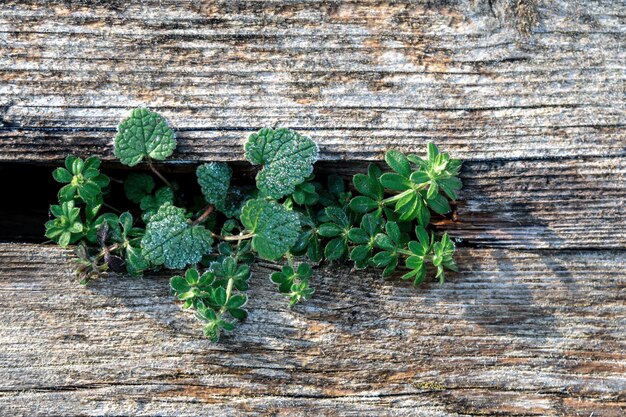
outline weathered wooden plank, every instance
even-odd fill
[[[168,295],[167,276],[154,276],[137,279],[113,277],[85,288],[78,286],[70,271],[68,252],[52,246],[1,244],[0,249],[0,405],[3,414],[118,415],[328,415],[351,416],[363,415],[438,416],[475,415],[540,416],[622,416],[626,407],[626,288],[624,251],[528,251],[463,249],[459,252],[461,271],[442,287],[432,283],[416,289],[401,281],[386,282],[371,273],[350,274],[346,268],[322,267],[313,279],[318,291],[312,300],[290,311],[267,278],[268,266],[257,267],[253,276],[249,320],[215,346],[200,337],[197,321],[179,309]]]
[[[464,188],[458,202],[457,213],[451,219],[437,223],[441,228],[471,244],[490,247],[535,248],[626,248],[626,158],[587,159],[544,161],[515,161],[466,163],[462,174]]]
[[[57,161],[78,147],[111,160],[110,144],[115,126],[131,106],[146,105],[163,112],[179,130],[180,145],[176,160],[241,160],[240,145],[250,132],[263,126],[279,124],[302,130],[320,142],[324,159],[379,159],[382,151],[393,146],[413,150],[432,140],[467,160],[585,156],[624,156],[626,145],[624,84],[626,80],[626,15],[623,1],[520,1],[376,2],[297,1],[268,1],[205,2],[199,1],[105,2],[92,7],[72,2],[7,1],[0,14],[0,161]],[[526,27],[527,37],[518,31]]]

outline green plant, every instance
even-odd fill
[[[133,208],[122,213],[102,212],[104,200],[113,184],[99,171],[100,161],[94,157],[83,160],[74,156],[67,156],[64,167],[53,171],[53,178],[64,185],[58,193],[59,203],[49,208],[54,218],[46,223],[46,236],[63,247],[76,243],[77,272],[84,284],[110,270],[137,276],[148,270],[188,268],[185,273],[171,278],[171,293],[204,323],[204,334],[215,342],[223,332],[233,330],[237,321],[245,320],[250,263],[259,258],[284,264],[270,278],[293,305],[312,296],[313,266],[323,262],[353,262],[355,269],[380,268],[384,277],[391,275],[398,269],[403,269],[402,278],[412,280],[416,286],[425,279],[428,263],[433,265],[438,280],[443,283],[445,269],[455,270],[454,244],[445,233],[439,240],[428,229],[432,213],[445,216],[451,209],[449,200],[454,200],[462,185],[458,177],[461,163],[429,143],[426,158],[391,150],[385,154],[385,162],[392,171],[386,173],[374,163],[369,166],[366,173],[353,176],[353,187],[348,187],[342,177],[331,175],[319,182],[312,170],[318,155],[318,147],[311,139],[288,129],[263,129],[251,135],[244,146],[245,156],[252,164],[259,166],[255,187],[232,184],[233,170],[226,162],[210,162],[198,166],[196,174],[203,207],[189,204],[175,184],[167,180],[154,165],[154,160],[164,160],[172,154],[176,145],[174,133],[162,116],[143,108],[134,110],[119,126],[115,141],[115,154],[121,163],[133,167],[143,161],[164,186],[157,187],[152,174],[132,172],[123,182],[123,190]]]

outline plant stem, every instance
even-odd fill
[[[389,204],[394,203],[410,193],[411,193],[415,191],[411,188],[406,190],[399,194],[397,194],[386,199],[382,200],[382,204],[386,205]]]
[[[114,211],[119,214],[123,213],[122,212],[121,210],[115,207],[110,205],[110,204],[103,202],[102,205]]]
[[[158,177],[173,191],[175,191],[174,188],[170,182],[155,168],[150,157],[149,158],[148,156],[147,161],[149,167],[153,172]]]
[[[212,236],[217,239],[227,241],[239,241],[249,239],[255,236],[255,234],[253,233],[244,234],[229,236],[222,236],[218,234],[212,233]]]
[[[411,251],[403,249],[399,249],[398,248],[397,253],[402,254],[408,256],[412,256],[414,255]]]
[[[295,270],[294,265],[294,261],[293,256],[291,253],[287,252],[285,255],[285,256],[290,267]]]
[[[214,205],[207,205],[203,213],[195,220],[190,225],[195,226],[201,223],[212,213],[214,209]]]
[[[96,260],[99,260],[105,256],[106,254],[107,253],[118,249],[120,245],[117,243],[114,244],[108,247],[104,248],[100,251],[96,257]]]
[[[220,314],[224,314],[227,308],[228,307],[226,307],[231,296],[232,290],[234,283],[234,277],[231,276],[228,281],[226,291],[226,300],[224,305],[222,306],[220,310]]]

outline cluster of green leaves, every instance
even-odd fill
[[[312,296],[313,267],[321,262],[352,262],[355,269],[378,268],[387,277],[400,268],[404,279],[410,279],[417,285],[425,279],[428,264],[432,264],[441,283],[446,269],[455,270],[454,244],[445,233],[439,240],[429,229],[431,215],[447,215],[462,185],[458,177],[461,163],[429,144],[425,158],[392,150],[386,153],[385,161],[391,172],[385,172],[374,163],[369,166],[366,174],[356,174],[350,187],[340,176],[331,175],[320,182],[313,173],[313,165],[318,158],[319,148],[311,139],[286,128],[265,128],[250,136],[244,147],[245,157],[258,168],[254,187],[234,183],[232,168],[225,162],[210,162],[198,166],[196,173],[199,191],[204,207],[185,199],[175,183],[171,183],[154,167],[154,161],[163,161],[175,151],[175,134],[161,115],[143,108],[133,110],[119,126],[115,141],[115,154],[122,163],[132,167],[144,161],[152,173],[132,172],[121,182],[128,201],[133,204],[127,211],[100,213],[112,184],[108,177],[100,173],[100,161],[93,157],[83,160],[69,155],[63,168],[55,169],[53,178],[64,185],[58,193],[59,203],[51,206],[52,220],[46,223],[46,236],[64,247],[76,243],[78,273],[84,284],[110,270],[137,276],[148,270],[188,268],[184,274],[171,278],[171,292],[204,323],[204,334],[216,342],[224,332],[232,331],[237,321],[245,319],[250,262],[257,258],[283,263],[279,270],[269,277],[292,306]],[[155,178],[164,184],[157,188]]]

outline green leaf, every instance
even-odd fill
[[[325,254],[326,258],[330,261],[335,261],[344,258],[347,254],[348,250],[347,243],[345,238],[335,238],[330,241],[326,246],[325,250]]]
[[[127,198],[133,202],[139,204],[142,199],[153,191],[155,184],[153,178],[149,175],[141,173],[130,173],[124,182],[124,191]]]
[[[430,162],[434,161],[436,156],[439,155],[439,151],[437,146],[433,143],[431,142],[429,143],[428,144],[428,150],[427,155]]]
[[[396,172],[401,176],[407,178],[411,175],[411,169],[410,164],[408,160],[404,154],[398,151],[394,150],[389,150],[385,155],[385,160],[391,169],[392,169]]]
[[[364,196],[358,196],[353,198],[350,202],[350,208],[358,213],[366,213],[376,209],[379,207],[378,202],[368,197]]]
[[[241,217],[241,221],[245,228],[253,233],[252,244],[253,249],[257,252],[260,257],[270,260],[275,260],[283,256],[296,242],[298,238],[300,230],[300,221],[298,216],[294,211],[289,211],[281,205],[275,202],[262,199],[255,199],[248,201],[242,210]]]
[[[318,157],[318,149],[316,144],[309,138],[286,128],[277,129],[265,128],[256,133],[251,135],[244,147],[247,159],[254,165],[263,165],[263,169],[257,174],[256,180],[258,189],[264,194],[277,199],[294,192],[296,185],[302,183],[312,172],[312,164],[316,162]]]
[[[173,204],[174,200],[174,193],[170,188],[165,186],[157,190],[154,195],[148,195],[142,198],[140,204],[140,208],[144,211],[142,215],[142,219],[146,222],[148,222],[161,206],[165,204]]]
[[[242,294],[236,294],[238,295],[231,296],[227,303],[227,308],[230,309],[239,308],[245,305],[247,299],[246,295]]]
[[[442,179],[438,181],[439,186],[446,194],[450,199],[455,200],[457,197],[456,192],[462,188],[462,184],[461,180],[456,177],[451,177],[446,179]]]
[[[370,164],[368,167],[368,171],[367,175],[361,174],[356,174],[353,178],[354,185],[358,192],[370,198],[375,201],[380,201],[383,197],[383,187],[380,183],[379,179],[382,174],[382,172],[379,167],[374,164]]]
[[[359,262],[364,260],[370,256],[371,252],[371,248],[366,245],[360,245],[353,248],[350,254],[350,259],[354,261]]]
[[[213,162],[200,165],[196,171],[197,179],[203,194],[207,202],[215,206],[218,210],[222,211],[223,209],[229,188],[232,174],[232,170],[228,164],[223,162]]]
[[[328,175],[327,185],[328,183],[328,190],[332,195],[338,196],[345,192],[345,186],[344,181],[341,176],[334,174]]]
[[[227,298],[226,291],[223,287],[219,287],[215,289],[214,295],[214,299],[216,303],[220,306],[224,306],[226,303]]]
[[[146,231],[141,243],[143,256],[154,265],[164,265],[168,268],[173,269],[182,268],[189,264],[194,264],[200,261],[203,255],[210,253],[213,240],[210,231],[201,226],[195,226],[188,222],[185,214],[185,210],[165,203],[150,220],[146,227]]]
[[[392,190],[399,191],[403,191],[411,188],[411,182],[406,178],[398,174],[390,173],[385,173],[380,177],[380,181],[383,186]]]
[[[327,237],[336,237],[341,235],[345,230],[340,226],[334,223],[325,223],[320,225],[318,229],[318,233],[320,236]]]
[[[246,319],[248,315],[247,311],[243,309],[235,308],[233,308],[228,310],[228,311],[232,317],[238,320],[242,321]]]
[[[58,243],[61,247],[65,247],[83,237],[84,226],[80,221],[80,209],[74,206],[74,201],[70,200],[59,205],[55,205],[51,206],[51,211],[56,218],[45,223],[46,232],[45,236]]]
[[[365,244],[369,242],[370,241],[370,237],[366,231],[360,228],[351,228],[348,233],[348,237],[353,243],[360,244]]]
[[[56,168],[53,172],[53,177],[57,182],[62,183],[68,183],[72,181],[73,177],[73,176],[67,169],[63,168]]]
[[[149,158],[157,160],[164,160],[172,154],[176,146],[176,142],[174,138],[174,133],[163,117],[156,113],[144,108],[138,108],[131,111],[129,117],[122,121],[118,127],[118,132],[114,139],[115,149],[115,154],[122,164],[130,166],[135,166],[144,158]]]
[[[141,248],[131,245],[127,245],[125,252],[125,259],[127,272],[131,275],[140,275],[144,270],[148,269],[150,265],[143,255]]]
[[[451,208],[449,203],[447,199],[440,194],[436,194],[433,198],[427,200],[427,204],[429,208],[430,208],[435,212],[439,214],[444,215],[450,212]]]

